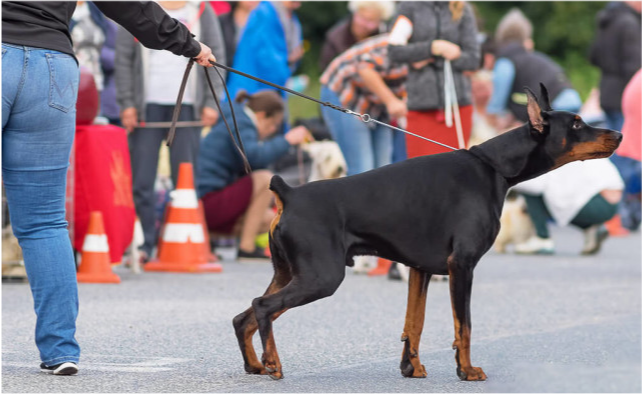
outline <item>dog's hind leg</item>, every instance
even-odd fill
[[[487,377],[481,368],[472,366],[470,358],[470,341],[472,325],[471,323],[470,304],[473,276],[473,271],[476,261],[459,257],[453,253],[448,259],[448,269],[450,277],[450,291],[454,322],[455,334],[455,339],[453,343],[453,347],[456,351],[457,373],[461,380],[486,380]]]
[[[262,358],[263,364],[268,374],[274,379],[279,379],[283,377],[282,370],[272,330],[272,321],[288,309],[303,305],[328,296],[332,295],[340,285],[345,275],[344,264],[336,265],[337,270],[331,270],[336,267],[325,263],[329,260],[316,257],[314,261],[306,262],[306,268],[316,267],[322,271],[318,272],[307,271],[294,276],[291,282],[276,293],[257,298],[252,303],[258,324],[264,352]],[[334,261],[343,262],[339,256]]]
[[[233,323],[239,345],[244,361],[244,367],[246,372],[252,374],[266,374],[267,372],[257,356],[252,342],[253,334],[258,330],[258,325],[253,307],[249,308],[234,318]],[[278,252],[272,247],[273,243],[270,243],[275,274],[263,296],[275,293],[289,283],[292,277],[289,266],[280,256]],[[271,320],[275,320],[278,316],[274,315]]]
[[[423,378],[427,376],[426,370],[420,361],[418,353],[421,334],[423,329],[425,313],[425,308],[428,284],[432,275],[410,267],[408,300],[404,330],[401,340],[405,342],[400,367],[402,375],[406,377],[410,377]]]

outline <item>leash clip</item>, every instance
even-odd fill
[[[370,115],[368,114],[361,114],[359,116],[364,123],[369,123],[372,119]]]

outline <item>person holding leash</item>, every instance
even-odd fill
[[[157,242],[156,222],[158,218],[155,206],[156,199],[154,187],[157,175],[160,146],[167,137],[170,127],[141,128],[140,122],[170,123],[181,83],[180,75],[184,72],[188,59],[177,57],[167,52],[144,48],[130,33],[120,27],[116,41],[115,75],[117,98],[120,107],[123,128],[127,129],[132,169],[134,204],[144,233],[144,243],[139,248],[142,264],[152,259]],[[218,20],[208,2],[160,1],[159,5],[173,18],[184,23],[201,41],[211,48],[219,62],[226,64],[225,52],[222,34]],[[194,69],[195,76],[187,83],[178,121],[201,121],[204,127],[212,127],[219,117],[214,98],[210,90],[204,73]],[[185,162],[195,164],[201,137],[201,126],[181,127],[169,150],[172,184],[177,185],[179,165]],[[220,98],[223,94],[222,80],[213,77],[212,81],[216,93]]]
[[[69,24],[77,2],[2,2],[2,174],[13,230],[22,248],[37,317],[35,339],[42,361],[41,370],[56,375],[75,375],[78,371],[80,348],[75,338],[79,302],[74,258],[65,218],[65,200],[67,169],[75,131],[76,104],[79,79],[79,71],[72,47]],[[210,66],[209,61],[216,60],[210,48],[194,39],[187,28],[170,17],[155,2],[96,2],[97,7],[107,16],[128,29],[144,46],[168,50],[176,55],[194,58],[200,65]]]
[[[389,53],[392,63],[407,63],[410,70],[408,76],[408,104],[407,127],[409,131],[450,146],[458,147],[460,139],[455,127],[448,127],[446,113],[447,105],[445,90],[446,77],[448,72],[447,61],[451,63],[452,75],[461,120],[462,144],[466,145],[471,134],[473,113],[470,78],[464,73],[478,70],[480,62],[480,45],[477,39],[477,27],[472,8],[463,1],[442,2],[438,1],[401,1],[398,6],[397,17],[390,34]],[[450,151],[450,149],[407,135],[406,136],[408,158]]]

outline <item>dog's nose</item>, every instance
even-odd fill
[[[623,134],[620,132],[616,132],[616,138],[618,142],[621,142],[623,138]]]

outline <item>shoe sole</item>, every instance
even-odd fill
[[[600,250],[603,242],[609,237],[609,235],[608,231],[604,231],[606,232],[599,233],[597,237],[597,242],[596,246],[592,249],[587,251],[582,251],[581,254],[584,255],[593,255],[597,254]]]
[[[58,375],[64,375],[68,376],[71,375],[75,375],[77,374],[79,370],[77,366],[75,364],[71,363],[64,363],[54,370],[46,369],[41,369],[41,372],[49,374]]]

